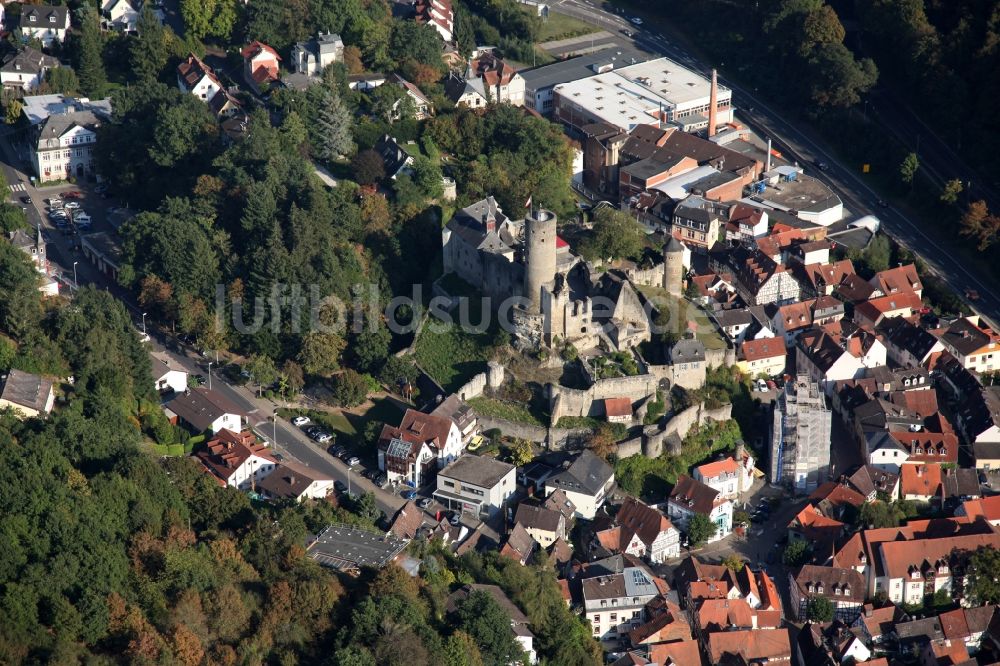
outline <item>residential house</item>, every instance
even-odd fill
[[[466,75],[466,79],[478,79],[482,81],[482,86],[488,100],[495,103],[506,103],[516,106],[524,106],[525,84],[524,80],[513,67],[498,57],[491,51],[485,51],[472,61],[470,69]]]
[[[802,332],[814,326],[822,326],[840,321],[844,318],[845,311],[843,303],[831,296],[820,296],[819,298],[778,306],[773,304],[766,306],[765,311],[771,314],[771,328],[777,336],[783,336],[790,347]]]
[[[522,502],[518,507],[514,520],[515,525],[521,525],[528,535],[545,549],[559,539],[568,539],[567,519],[563,514],[556,510]]]
[[[136,32],[138,28],[139,15],[138,4],[135,0],[102,0],[101,11],[104,17],[104,23],[107,28],[121,32],[132,33]]]
[[[902,464],[901,472],[900,491],[902,499],[916,501],[942,503],[950,499],[958,499],[962,500],[978,498],[981,494],[977,471],[973,469],[963,468],[955,469],[945,468],[939,463]]]
[[[516,490],[515,466],[491,458],[469,455],[463,455],[437,473],[437,490],[433,493],[434,497],[447,508],[476,516],[494,515],[508,505],[510,499]]]
[[[611,553],[622,553],[638,557],[644,557],[654,563],[661,563],[668,559],[677,558],[680,553],[680,534],[667,517],[658,510],[628,496],[615,515],[613,526],[599,532],[595,535],[599,543]]]
[[[791,267],[793,274],[799,282],[802,289],[803,296],[813,298],[821,296],[831,296],[837,287],[849,277],[855,274],[855,270],[851,261],[847,259],[831,263],[808,263],[794,262]],[[802,244],[792,247],[801,248],[808,246],[810,244]]]
[[[582,580],[582,591],[585,618],[590,622],[594,638],[602,641],[616,639],[646,622],[645,611],[646,604],[661,594],[651,575],[640,567],[625,567],[621,573],[596,576]]]
[[[453,42],[454,24],[454,12],[452,7],[451,0],[417,0],[415,6],[415,18],[418,23],[430,25],[440,36],[445,43]]]
[[[482,79],[476,78],[468,79],[457,71],[451,71],[444,81],[445,96],[457,106],[465,106],[473,109],[486,107],[489,101]]]
[[[275,49],[259,41],[255,40],[240,51],[240,55],[243,59],[243,78],[252,89],[259,94],[265,92],[270,85],[278,81],[280,77],[279,68],[280,57]]]
[[[864,579],[855,569],[808,565],[800,566],[797,572],[788,574],[789,578],[790,597],[794,616],[798,621],[805,621],[807,607],[810,600],[818,597],[827,599],[833,605],[836,618],[850,625],[862,614],[866,591]]]
[[[15,369],[11,369],[4,380],[2,391],[0,391],[0,410],[11,409],[20,418],[32,418],[44,416],[51,412],[54,402],[53,382],[40,376]]]
[[[588,450],[583,450],[571,463],[564,465],[563,469],[544,481],[546,495],[550,495],[557,491],[561,490],[565,493],[566,499],[574,505],[576,516],[592,521],[607,496],[615,489],[614,470],[608,463]]]
[[[847,478],[848,486],[865,497],[866,501],[874,501],[880,494],[891,500],[899,498],[899,475],[878,468],[870,464],[864,464]]]
[[[534,636],[529,628],[529,620],[525,615],[498,586],[483,584],[466,584],[448,596],[446,603],[446,611],[453,614],[465,600],[473,593],[480,592],[488,594],[505,613],[510,620],[511,630],[522,649],[526,653],[529,665],[535,663],[537,659],[533,644]]]
[[[807,504],[787,525],[789,541],[803,541],[810,544],[813,552],[818,554],[829,552],[843,536],[847,530],[845,523],[837,519],[823,515],[819,509],[812,504]]]
[[[379,468],[385,471],[391,480],[404,482],[419,488],[429,481],[435,469],[439,469],[456,460],[464,449],[463,434],[450,418],[409,409],[404,413],[399,426],[385,425],[380,436],[378,447]]]
[[[741,246],[730,253],[731,268],[736,280],[737,293],[749,305],[765,305],[771,303],[784,304],[799,301],[801,293],[801,287],[784,265],[779,264],[759,250],[752,250]]]
[[[707,369],[707,361],[705,345],[691,334],[673,344],[667,351],[667,361],[671,368],[670,378],[673,385],[695,390],[704,386]]]
[[[703,464],[693,469],[692,474],[694,479],[718,491],[723,498],[735,500],[743,493],[749,491],[753,483],[754,461],[753,457],[744,450],[738,450],[735,457],[731,456],[715,462]]]
[[[220,124],[225,132],[228,127],[232,130],[240,129],[238,135],[246,132],[247,117],[241,104],[229,90],[223,89],[215,93],[208,103],[209,108],[216,117],[229,120]]]
[[[414,158],[405,150],[400,145],[394,138],[386,134],[376,143],[373,149],[381,157],[386,177],[394,180],[401,174],[406,173],[413,164]]]
[[[885,366],[887,355],[886,347],[876,336],[860,329],[846,332],[831,332],[829,327],[823,328],[814,327],[801,334],[797,342],[796,353],[796,369],[801,374],[805,374],[813,381],[818,383],[827,394],[832,394],[837,381],[862,377],[868,368]]]
[[[165,351],[151,352],[152,364],[152,373],[155,390],[162,393],[169,391],[176,393],[182,393],[188,389],[188,373],[179,366]]]
[[[735,366],[745,374],[751,377],[774,377],[783,374],[787,364],[787,351],[785,342],[783,337],[771,337],[745,341],[740,345]]]
[[[671,219],[671,234],[690,247],[702,251],[706,251],[719,241],[723,222],[726,216],[725,209],[717,203],[708,200],[698,195],[692,194],[679,202],[674,209]]]
[[[65,180],[72,176],[78,178],[97,175],[94,150],[98,136],[98,129],[106,118],[100,112],[88,109],[49,115],[37,128],[37,139],[32,161],[40,182]]]
[[[784,628],[745,630],[714,632],[708,635],[707,648],[710,664],[722,664],[727,655],[741,657],[745,663],[765,663],[769,664],[791,662],[792,649],[788,629]]]
[[[255,435],[249,431],[238,432],[223,428],[216,433],[216,437],[206,442],[205,448],[196,453],[196,457],[221,486],[256,490],[256,485],[274,471],[279,464],[266,445],[258,444]]]
[[[319,32],[317,37],[306,42],[298,42],[292,47],[290,59],[290,67],[294,73],[315,77],[321,75],[328,65],[343,60],[344,43],[338,34]]]
[[[299,502],[305,499],[323,499],[333,492],[334,484],[333,479],[312,469],[291,461],[287,461],[279,464],[264,478],[258,484],[259,491],[269,499],[290,499]]]
[[[44,80],[47,72],[51,69],[60,66],[58,59],[44,54],[27,45],[16,52],[6,55],[0,68],[0,80],[4,88],[18,88],[27,91],[37,88]]]
[[[499,551],[501,555],[513,559],[523,566],[525,565],[538,546],[536,542],[521,523],[516,523],[508,535],[504,544]]]
[[[456,394],[452,394],[439,403],[431,412],[432,416],[446,418],[452,421],[458,430],[463,448],[469,444],[472,438],[481,431],[476,412]]]
[[[413,118],[417,120],[423,120],[430,117],[433,113],[433,104],[429,98],[414,84],[397,74],[391,74],[388,79],[388,83],[395,85],[402,89],[413,105]],[[398,119],[399,115],[398,111],[399,103],[397,102],[396,106],[393,110],[394,119]]]
[[[22,7],[19,27],[23,36],[27,39],[38,39],[44,48],[51,48],[54,42],[62,43],[70,27],[69,7],[63,6],[32,5],[23,5]]]
[[[965,368],[980,373],[991,372],[1000,369],[1000,335],[979,319],[979,315],[971,315],[957,320],[942,331],[935,332],[944,346],[958,361]]]
[[[235,432],[241,432],[245,416],[241,409],[220,393],[203,387],[197,387],[188,390],[169,401],[165,406],[168,417],[173,423],[182,423],[195,433],[210,431],[216,434],[225,429]]]
[[[963,644],[972,655],[979,651],[986,633],[996,613],[996,606],[985,605],[977,607],[959,608],[941,613],[938,617],[945,640]]]
[[[212,69],[194,54],[190,55],[177,66],[177,81],[179,89],[183,92],[191,94],[201,99],[207,103],[211,101],[216,94],[223,90],[223,86]]]
[[[731,501],[723,497],[719,491],[687,475],[680,475],[669,495],[667,505],[668,514],[672,521],[682,529],[686,530],[692,516],[698,514],[706,516],[717,528],[715,533],[707,541],[714,542],[728,535],[732,529],[733,505]]]
[[[862,636],[869,645],[880,646],[894,635],[896,624],[901,622],[905,615],[897,606],[890,604],[876,609],[872,604],[867,603],[863,605],[861,613],[852,624],[852,629],[856,628],[860,631]]]
[[[565,517],[567,526],[570,526],[576,515],[576,507],[563,490],[557,489],[546,496],[542,505],[545,508],[558,511]]]
[[[873,276],[870,283],[886,296],[908,292],[914,292],[918,297],[922,296],[923,286],[915,265],[911,263],[882,271]]]
[[[754,320],[752,313],[746,308],[727,308],[717,307],[709,311],[709,314],[724,335],[731,341],[738,343],[743,341]]]
[[[854,274],[845,277],[834,289],[834,294],[846,303],[857,304],[876,298],[884,296],[878,287],[873,285],[858,275]]]
[[[941,341],[925,329],[914,324],[906,318],[901,316],[882,319],[877,328],[886,347],[888,358],[903,367],[926,366],[932,357],[938,354],[946,348]]]
[[[988,449],[985,445],[1000,443],[1000,386],[977,386],[975,390],[970,391],[958,405],[957,414],[957,425],[968,440],[973,443],[974,447],[978,445],[981,453],[985,454]],[[989,458],[984,455],[984,461]]]
[[[1000,442],[980,441],[973,442],[973,453],[975,460],[975,468],[987,474],[991,473],[996,474],[1000,469]]]
[[[652,617],[649,621],[630,631],[628,635],[629,644],[635,648],[649,648],[660,644],[678,641],[689,641],[692,637],[691,625],[684,612],[674,603],[664,600],[663,607],[657,609],[651,613]]]
[[[981,518],[986,521],[995,526],[1000,526],[1000,494],[991,496],[966,500],[956,509],[955,516],[958,517],[965,516],[972,520]]]
[[[902,293],[888,295],[856,304],[854,312],[854,321],[861,327],[873,329],[885,318],[898,317],[909,317],[917,314],[922,307],[922,302],[920,296],[910,290]]]
[[[749,242],[767,235],[768,227],[768,214],[766,210],[741,203],[737,203],[730,208],[728,220],[726,224],[726,241],[731,242]]]

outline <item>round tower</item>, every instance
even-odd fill
[[[678,296],[682,296],[682,285],[684,269],[683,264],[683,259],[684,247],[675,237],[671,236],[669,241],[666,245],[664,251],[664,273],[663,288],[673,295]]]
[[[543,209],[531,210],[525,220],[525,241],[526,251],[524,288],[526,297],[530,299],[530,311],[537,313],[541,311],[541,291],[544,286],[549,286],[554,282],[556,271],[556,241],[557,219],[553,212]]]

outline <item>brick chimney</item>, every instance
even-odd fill
[[[709,109],[708,136],[712,137],[716,135],[717,113],[717,102],[718,92],[717,71],[713,68],[711,76],[711,83]]]

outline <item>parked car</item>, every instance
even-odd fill
[[[107,192],[108,188],[108,187],[107,183],[101,183],[97,185],[96,185],[94,189],[95,192],[99,193],[103,193]]]
[[[372,481],[381,488],[385,488],[388,484],[388,476],[383,472],[379,472]]]
[[[417,495],[416,491],[412,489],[407,489],[403,491],[402,496],[407,500],[412,500],[416,499]]]
[[[643,24],[643,19],[639,17],[632,17],[628,20],[635,25],[640,26]]]
[[[323,444],[330,442],[334,438],[328,433],[320,431],[316,436],[315,439],[318,443]]]
[[[432,503],[432,499],[428,498],[423,498],[425,499],[420,500],[418,504],[419,508],[424,509],[429,508]]]
[[[354,467],[360,464],[360,458],[356,456],[351,456],[346,462],[350,467]]]
[[[334,489],[339,493],[343,493],[347,491],[347,485],[337,479],[334,483]]]
[[[449,523],[453,526],[457,526],[461,524],[461,515],[457,512],[452,512],[449,518]]]
[[[77,190],[69,191],[60,193],[60,196],[65,199],[78,199],[83,197],[83,194]]]
[[[81,204],[77,201],[69,201],[64,204],[64,209],[77,209],[81,208]]]
[[[305,416],[301,415],[293,418],[291,422],[294,426],[300,427],[304,426],[310,423],[310,419]]]
[[[478,449],[482,446],[485,441],[484,435],[476,435],[472,437],[467,448],[468,451],[474,451]]]

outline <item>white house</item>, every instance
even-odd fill
[[[266,446],[256,443],[256,437],[250,432],[241,432],[222,429],[217,433],[217,437],[207,442],[205,448],[195,455],[209,472],[216,478],[220,485],[238,488],[244,490],[249,489],[256,490],[256,485],[274,471],[278,463]]]
[[[195,95],[207,103],[215,97],[216,93],[221,91],[223,87],[213,70],[194,54],[191,54],[177,66],[177,78],[178,86],[181,91]]]
[[[164,406],[168,417],[175,423],[182,423],[197,433],[208,431],[216,434],[225,429],[235,432],[240,432],[245,418],[240,408],[218,392],[201,387],[196,387],[176,396]]]
[[[514,520],[515,525],[520,524],[531,538],[544,548],[548,548],[553,543],[560,538],[564,540],[568,538],[567,524],[565,515],[556,510],[522,502],[518,507]]]
[[[432,495],[447,508],[476,516],[491,516],[496,514],[508,505],[510,499],[516,491],[516,466],[491,458],[469,455],[463,455],[440,471],[437,476],[437,489]]]
[[[51,412],[54,403],[53,382],[40,376],[12,369],[4,380],[2,392],[0,392],[0,410],[10,409],[17,414],[19,418],[31,418],[43,416]]]
[[[63,42],[70,27],[69,7],[63,6],[29,5],[22,5],[20,27],[22,34],[26,37],[40,40],[45,49],[51,47],[54,42]]]
[[[743,493],[749,491],[753,483],[754,459],[748,452],[738,452],[736,457],[731,456],[719,461],[705,464],[694,468],[692,475],[694,479],[718,491],[723,498],[735,500]]]
[[[816,327],[802,333],[799,339],[796,354],[796,366],[799,373],[806,373],[812,381],[819,383],[828,395],[832,392],[836,381],[859,378],[865,375],[865,369],[885,366],[887,362],[887,351],[885,345],[877,337],[861,332],[852,336],[834,336]]]
[[[650,562],[659,563],[678,557],[680,553],[680,534],[667,517],[658,510],[628,496],[615,516],[615,528],[620,534],[620,551],[633,556],[647,558]]]
[[[835,617],[849,624],[859,616],[863,608],[866,590],[864,579],[856,569],[811,565],[802,565],[798,572],[788,572],[792,615],[800,621],[805,621],[808,603],[811,598],[818,597],[827,598],[834,607]]]
[[[444,42],[451,42],[453,38],[454,24],[454,14],[450,0],[417,0],[415,7],[415,17],[417,22],[430,25],[440,36]]]
[[[585,618],[591,623],[593,637],[597,640],[613,640],[645,623],[645,605],[659,595],[658,589],[651,577],[645,570],[637,567],[625,567],[621,573],[584,579],[582,585]]]
[[[160,392],[172,391],[176,393],[183,393],[188,387],[188,373],[182,369],[164,352],[151,352],[152,362],[152,371],[155,389]]]
[[[320,32],[315,39],[305,42],[298,42],[293,46],[289,64],[293,72],[313,76],[319,76],[329,64],[343,60],[344,43],[339,35],[331,33],[324,33]]]
[[[36,88],[41,84],[49,70],[60,65],[59,61],[55,58],[44,54],[30,47],[26,46],[16,53],[7,55],[0,67],[0,80],[4,88],[19,88],[26,91]]]
[[[112,29],[125,32],[135,32],[138,27],[139,13],[133,0],[103,0],[101,8],[101,12],[105,17],[107,25]]]
[[[563,490],[568,498],[576,508],[575,516],[592,520],[615,485],[613,468],[605,461],[588,450],[584,450],[568,465],[545,481],[545,492],[547,496],[558,490]]]
[[[40,182],[64,180],[71,176],[82,177],[96,174],[96,166],[94,150],[97,140],[97,131],[105,118],[89,108],[50,115],[38,126],[37,144],[33,155],[33,165]]]
[[[710,543],[723,538],[729,534],[732,528],[733,506],[731,501],[723,497],[719,491],[686,475],[680,475],[670,494],[667,503],[668,514],[672,521],[682,529],[686,530],[692,516],[698,514],[706,516],[717,527],[716,532],[706,540]]]
[[[298,502],[307,499],[323,499],[333,492],[334,486],[333,479],[304,466],[291,461],[287,461],[277,465],[267,476],[260,481],[258,487],[265,496],[272,499],[293,499]]]

